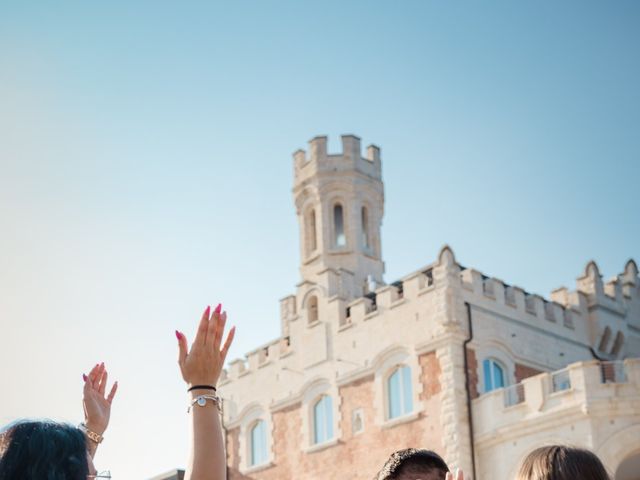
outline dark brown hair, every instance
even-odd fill
[[[559,445],[553,445],[535,449],[524,459],[515,480],[611,480],[604,466],[597,456],[588,450]]]
[[[5,429],[0,436],[0,480],[85,480],[89,472],[87,458],[87,452],[84,434],[78,429],[69,425],[48,421],[19,421]]]
[[[449,469],[443,459],[436,453],[429,450],[409,448],[397,451],[392,454],[378,474],[376,475],[375,480],[395,480],[406,474],[422,474],[437,473],[443,480]]]

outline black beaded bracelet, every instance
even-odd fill
[[[215,392],[217,391],[216,387],[208,385],[195,385],[188,389],[188,392],[191,392],[192,390],[201,389],[208,390],[212,390]]]

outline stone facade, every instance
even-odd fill
[[[384,283],[380,233],[384,199],[379,149],[371,145],[363,158],[358,137],[345,135],[342,154],[328,154],[326,136],[311,139],[309,153],[299,150],[294,155],[294,200],[300,226],[301,280],[294,294],[281,299],[281,337],[249,352],[245,358],[232,361],[221,382],[230,479],[371,479],[392,451],[407,447],[429,448],[439,452],[452,467],[461,467],[470,477],[508,480],[527,449],[553,441],[583,445],[599,452],[618,480],[630,480],[640,453],[618,439],[640,438],[640,375],[636,358],[640,355],[640,281],[636,264],[630,260],[621,274],[604,283],[596,264],[589,262],[574,291],[561,287],[547,299],[460,265],[449,247],[443,247],[435,261],[390,284]],[[505,386],[486,384],[485,364],[490,360]],[[329,399],[330,413],[318,418],[319,399]],[[252,438],[259,423],[267,431],[260,443]],[[319,423],[332,434],[318,441]],[[250,454],[259,445],[259,462]]]

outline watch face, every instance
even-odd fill
[[[199,397],[197,400],[198,405],[202,407],[204,407],[206,404],[206,398],[202,397]]]

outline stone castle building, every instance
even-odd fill
[[[328,154],[326,136],[311,139],[309,151],[294,152],[294,200],[300,227],[301,279],[294,294],[281,299],[281,336],[231,363],[221,382],[230,480],[371,479],[392,451],[409,446],[436,450],[450,466],[462,468],[470,479],[511,480],[521,459],[533,448],[552,442],[584,446],[598,453],[617,480],[640,480],[640,280],[636,263],[631,259],[620,274],[605,283],[595,262],[588,263],[574,290],[559,288],[547,299],[460,264],[446,245],[431,263],[390,284],[384,282],[380,229],[385,208],[379,147],[369,146],[363,159],[359,137],[344,135],[341,154]]]

